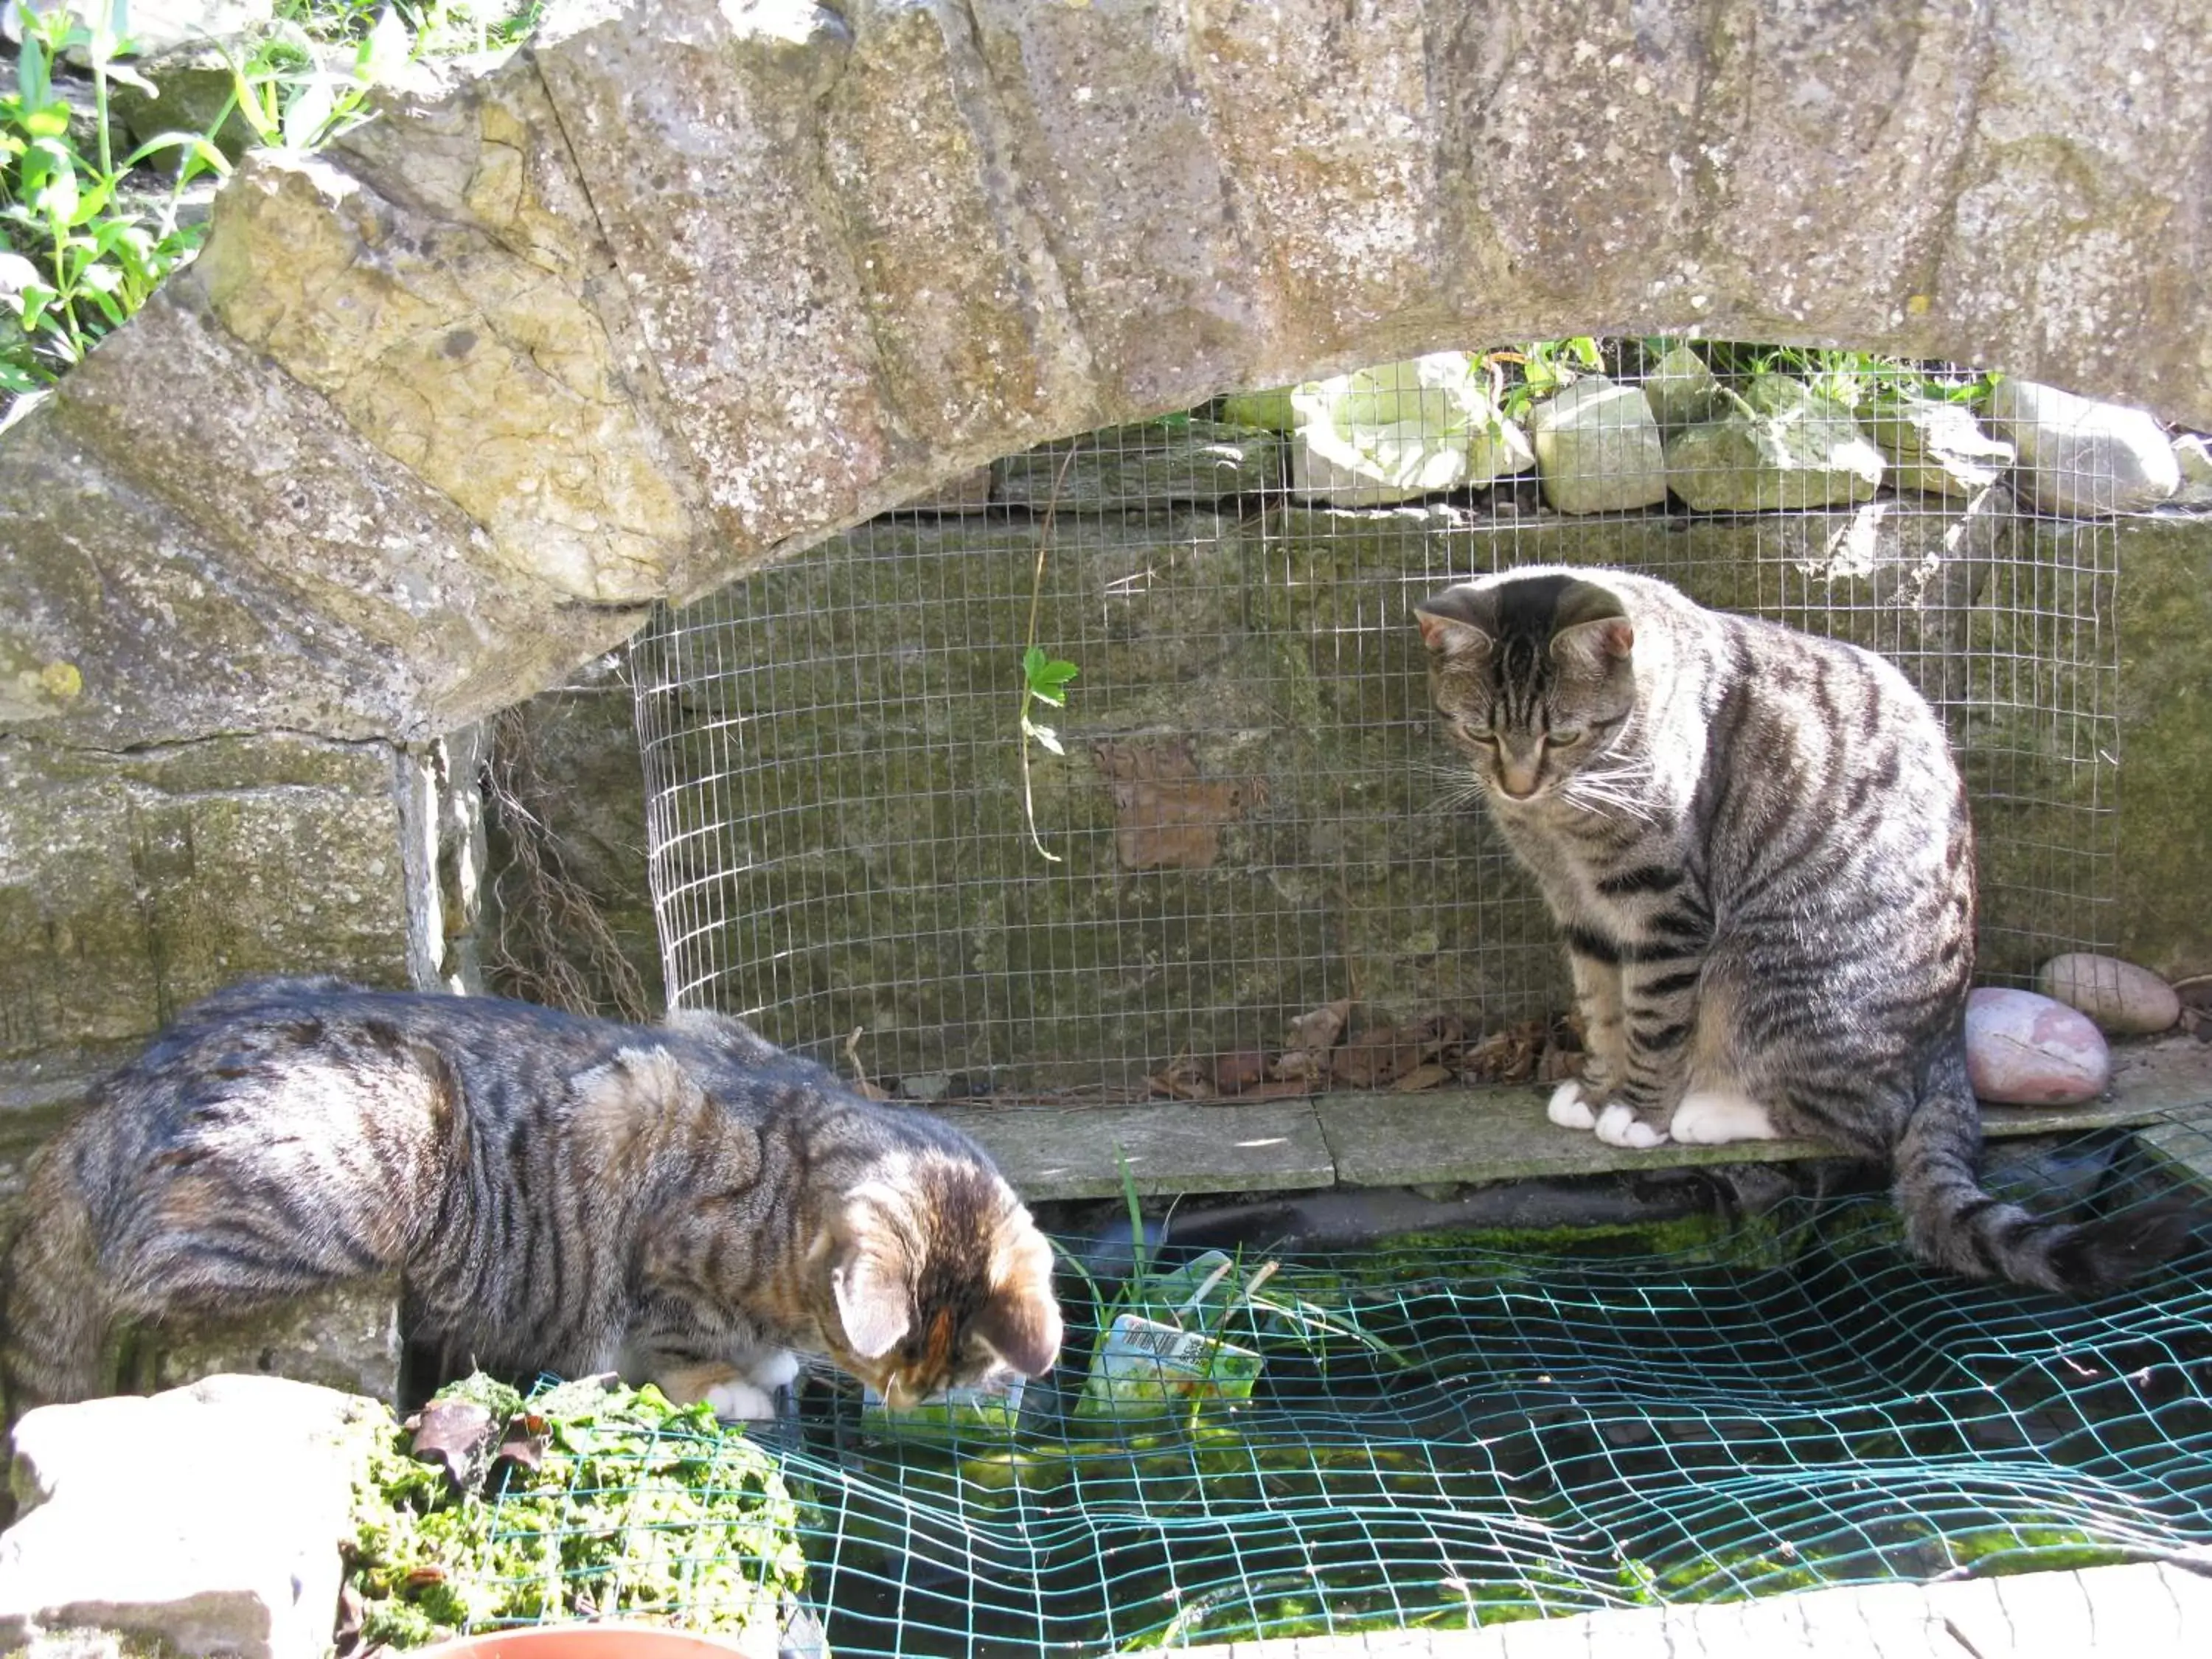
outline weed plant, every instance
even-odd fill
[[[234,83],[230,98],[203,131],[161,132],[120,155],[111,88],[123,84],[153,98],[158,88],[133,66],[127,0],[80,0],[40,13],[23,0],[2,0],[21,24],[12,87],[0,91],[0,426],[7,404],[51,386],[103,337],[137,312],[161,280],[198,252],[207,226],[193,208],[194,185],[231,170],[216,137],[238,117],[257,146],[307,154],[370,117],[369,94],[420,58],[487,50],[515,43],[536,26],[539,0],[511,10],[478,13],[464,4],[374,4],[367,0],[282,0],[274,27],[235,56],[223,52]]]

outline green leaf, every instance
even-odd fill
[[[57,102],[27,109],[18,118],[18,125],[32,138],[56,139],[65,137],[69,129],[70,113],[67,105]]]
[[[1075,663],[1051,658],[1040,647],[1032,646],[1024,653],[1023,663],[1026,688],[1030,696],[1056,707],[1065,707],[1063,688],[1080,672]]]
[[[22,328],[27,334],[37,331],[49,310],[61,297],[57,289],[41,283],[27,286],[21,293]]]
[[[39,112],[52,103],[48,63],[46,52],[26,6],[18,13],[23,29],[18,55],[17,83],[19,96],[26,112]],[[64,106],[64,120],[66,126],[66,109]]]
[[[112,196],[116,179],[111,178],[95,182],[92,187],[81,194],[67,222],[73,228],[82,226],[106,210]]]
[[[53,170],[32,198],[32,207],[53,225],[68,226],[75,223],[79,195],[76,178],[74,167],[60,167]]]
[[[121,167],[125,172],[169,149],[185,150],[187,159],[227,179],[232,168],[228,159],[207,137],[197,133],[173,131],[150,137],[125,158]]]

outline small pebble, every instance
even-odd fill
[[[2088,1017],[2048,997],[2015,989],[1984,988],[1971,992],[1966,1019],[1966,1042],[1969,1077],[1977,1097],[1988,1103],[2006,1104],[2062,1105],[2081,1103],[2101,1094],[2111,1076],[2111,1054],[2103,1036]]]
[[[2103,1031],[2114,1035],[2148,1034],[2165,1031],[2175,1024],[2180,1014],[2180,1000],[2174,989],[2149,970],[2115,957],[2077,951],[2052,957],[2038,972],[2038,988],[2044,994],[2090,1017]]]

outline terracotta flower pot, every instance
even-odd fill
[[[416,1659],[776,1659],[777,1645],[773,1632],[742,1636],[720,1636],[638,1624],[611,1622],[549,1625],[480,1633],[418,1650]]]

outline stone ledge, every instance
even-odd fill
[[[1212,1105],[1171,1102],[1143,1104],[944,1108],[941,1114],[988,1147],[1015,1188],[1030,1202],[1109,1197],[1123,1191],[1119,1156],[1126,1156],[1139,1192],[1147,1195],[1534,1180],[1705,1165],[1788,1162],[1838,1156],[1835,1148],[1805,1141],[1749,1142],[1713,1146],[1667,1145],[1644,1152],[1619,1149],[1552,1125],[1542,1115],[1542,1090],[1492,1086],[1404,1094],[1339,1092],[1287,1101]],[[2178,1036],[2116,1047],[2114,1081],[2101,1099],[2077,1108],[1984,1107],[1984,1132],[1992,1139],[2151,1124],[2179,1112],[2212,1106],[2212,1046]]]

